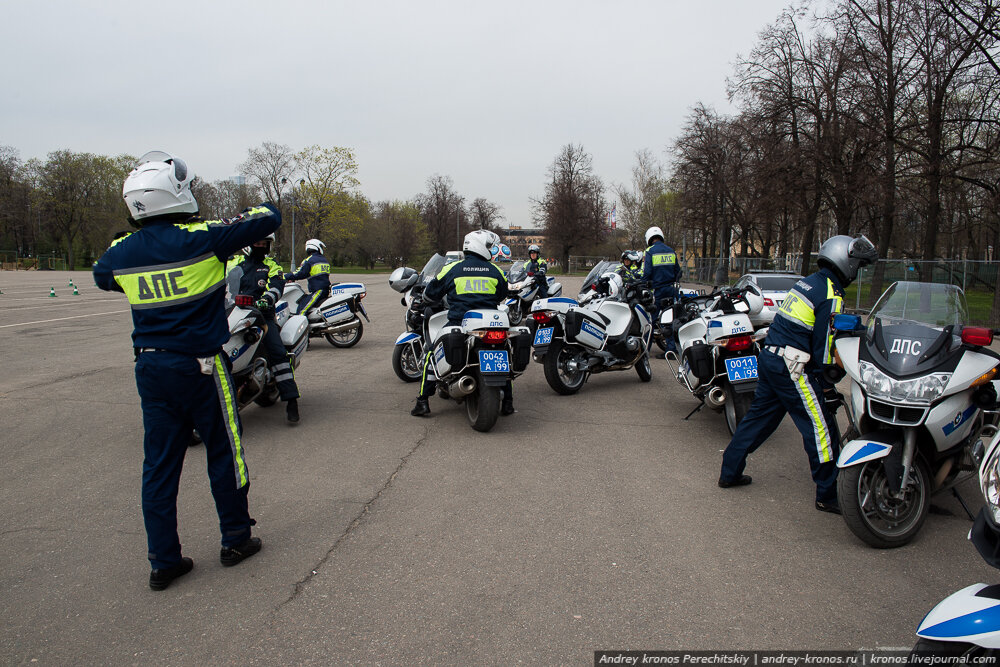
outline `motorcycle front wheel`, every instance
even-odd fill
[[[405,382],[419,382],[423,373],[420,364],[420,360],[415,356],[413,346],[409,344],[401,344],[395,346],[392,356],[392,366],[394,371],[399,378]]]
[[[969,658],[975,658],[993,656],[997,656],[997,651],[969,643],[961,642],[945,642],[927,639],[920,637],[912,649],[909,664],[927,664],[927,660],[915,659],[914,655],[923,658],[928,656],[951,657],[957,659],[946,664],[967,664],[976,662]]]
[[[736,393],[732,386],[727,384],[725,388],[726,399],[724,406],[724,412],[727,425],[730,435],[734,435],[738,425],[748,411],[753,399],[753,393],[749,392],[743,393]]]
[[[508,317],[511,326],[519,326],[523,318],[522,305],[519,299],[508,311]]]
[[[566,346],[561,342],[555,342],[550,345],[544,361],[544,372],[547,383],[560,395],[570,395],[576,393],[582,387],[586,380],[586,371],[567,371],[566,365],[576,354],[574,349]]]
[[[329,343],[335,347],[342,348],[348,348],[353,346],[361,340],[364,329],[363,324],[359,319],[357,329],[352,329],[342,332],[331,334],[325,334],[325,337]]]
[[[475,390],[464,398],[465,407],[468,420],[473,429],[482,432],[490,431],[495,424],[499,416],[500,404],[500,388],[488,386],[483,382],[481,378],[477,378],[477,385]]]
[[[652,373],[648,352],[642,355],[642,358],[635,364],[635,368],[641,382],[647,382],[651,381]]]
[[[871,546],[877,548],[893,548],[905,545],[917,535],[928,513],[930,494],[930,479],[922,459],[915,458],[910,471],[908,487],[899,499],[890,492],[890,481],[886,476],[883,461],[879,459],[841,469],[837,481],[838,498],[844,520],[855,535]]]

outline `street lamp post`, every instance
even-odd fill
[[[295,262],[295,218],[298,196],[294,194],[295,184],[293,184],[292,189],[293,200],[292,201],[291,243],[291,265],[290,270],[294,272],[296,267]],[[281,181],[282,185],[289,183],[288,179],[283,177]],[[299,179],[298,183],[299,187],[305,183],[305,179]]]

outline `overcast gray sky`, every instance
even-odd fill
[[[725,81],[736,58],[752,49],[758,32],[776,18],[788,0],[652,0],[499,2],[400,0],[171,1],[0,0],[3,18],[0,121],[0,143],[17,147],[25,160],[62,148],[110,155],[164,149],[185,158],[199,176],[211,181],[235,175],[249,148],[270,140],[297,149],[313,144],[350,147],[357,153],[362,192],[371,199],[409,199],[424,190],[427,177],[447,174],[467,201],[482,196],[502,206],[509,225],[530,225],[530,198],[543,195],[546,170],[565,143],[583,144],[605,184],[629,183],[636,150],[648,148],[662,159],[692,106],[700,101],[727,112]]]

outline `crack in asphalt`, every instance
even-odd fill
[[[49,533],[63,533],[70,532],[100,534],[113,534],[130,536],[145,535],[144,532],[120,530],[121,529],[86,529],[76,528],[76,529],[61,527],[53,528],[30,526],[25,527],[0,531],[0,537],[15,534],[28,532]]]
[[[294,601],[305,588],[311,579],[315,577],[326,562],[330,559],[341,544],[360,524],[373,505],[392,484],[398,475],[403,469],[412,455],[424,444],[428,436],[429,428],[424,425],[424,433],[407,453],[400,458],[399,464],[382,486],[362,507],[340,535],[336,539],[324,556],[314,565],[310,568],[308,573],[294,584],[292,594],[273,609],[272,616],[276,614],[285,606]]]

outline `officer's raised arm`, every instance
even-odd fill
[[[231,255],[276,231],[281,224],[281,214],[271,203],[263,203],[246,210],[234,219],[229,221],[214,221],[206,223],[211,236],[214,252],[221,261],[225,262]]]

